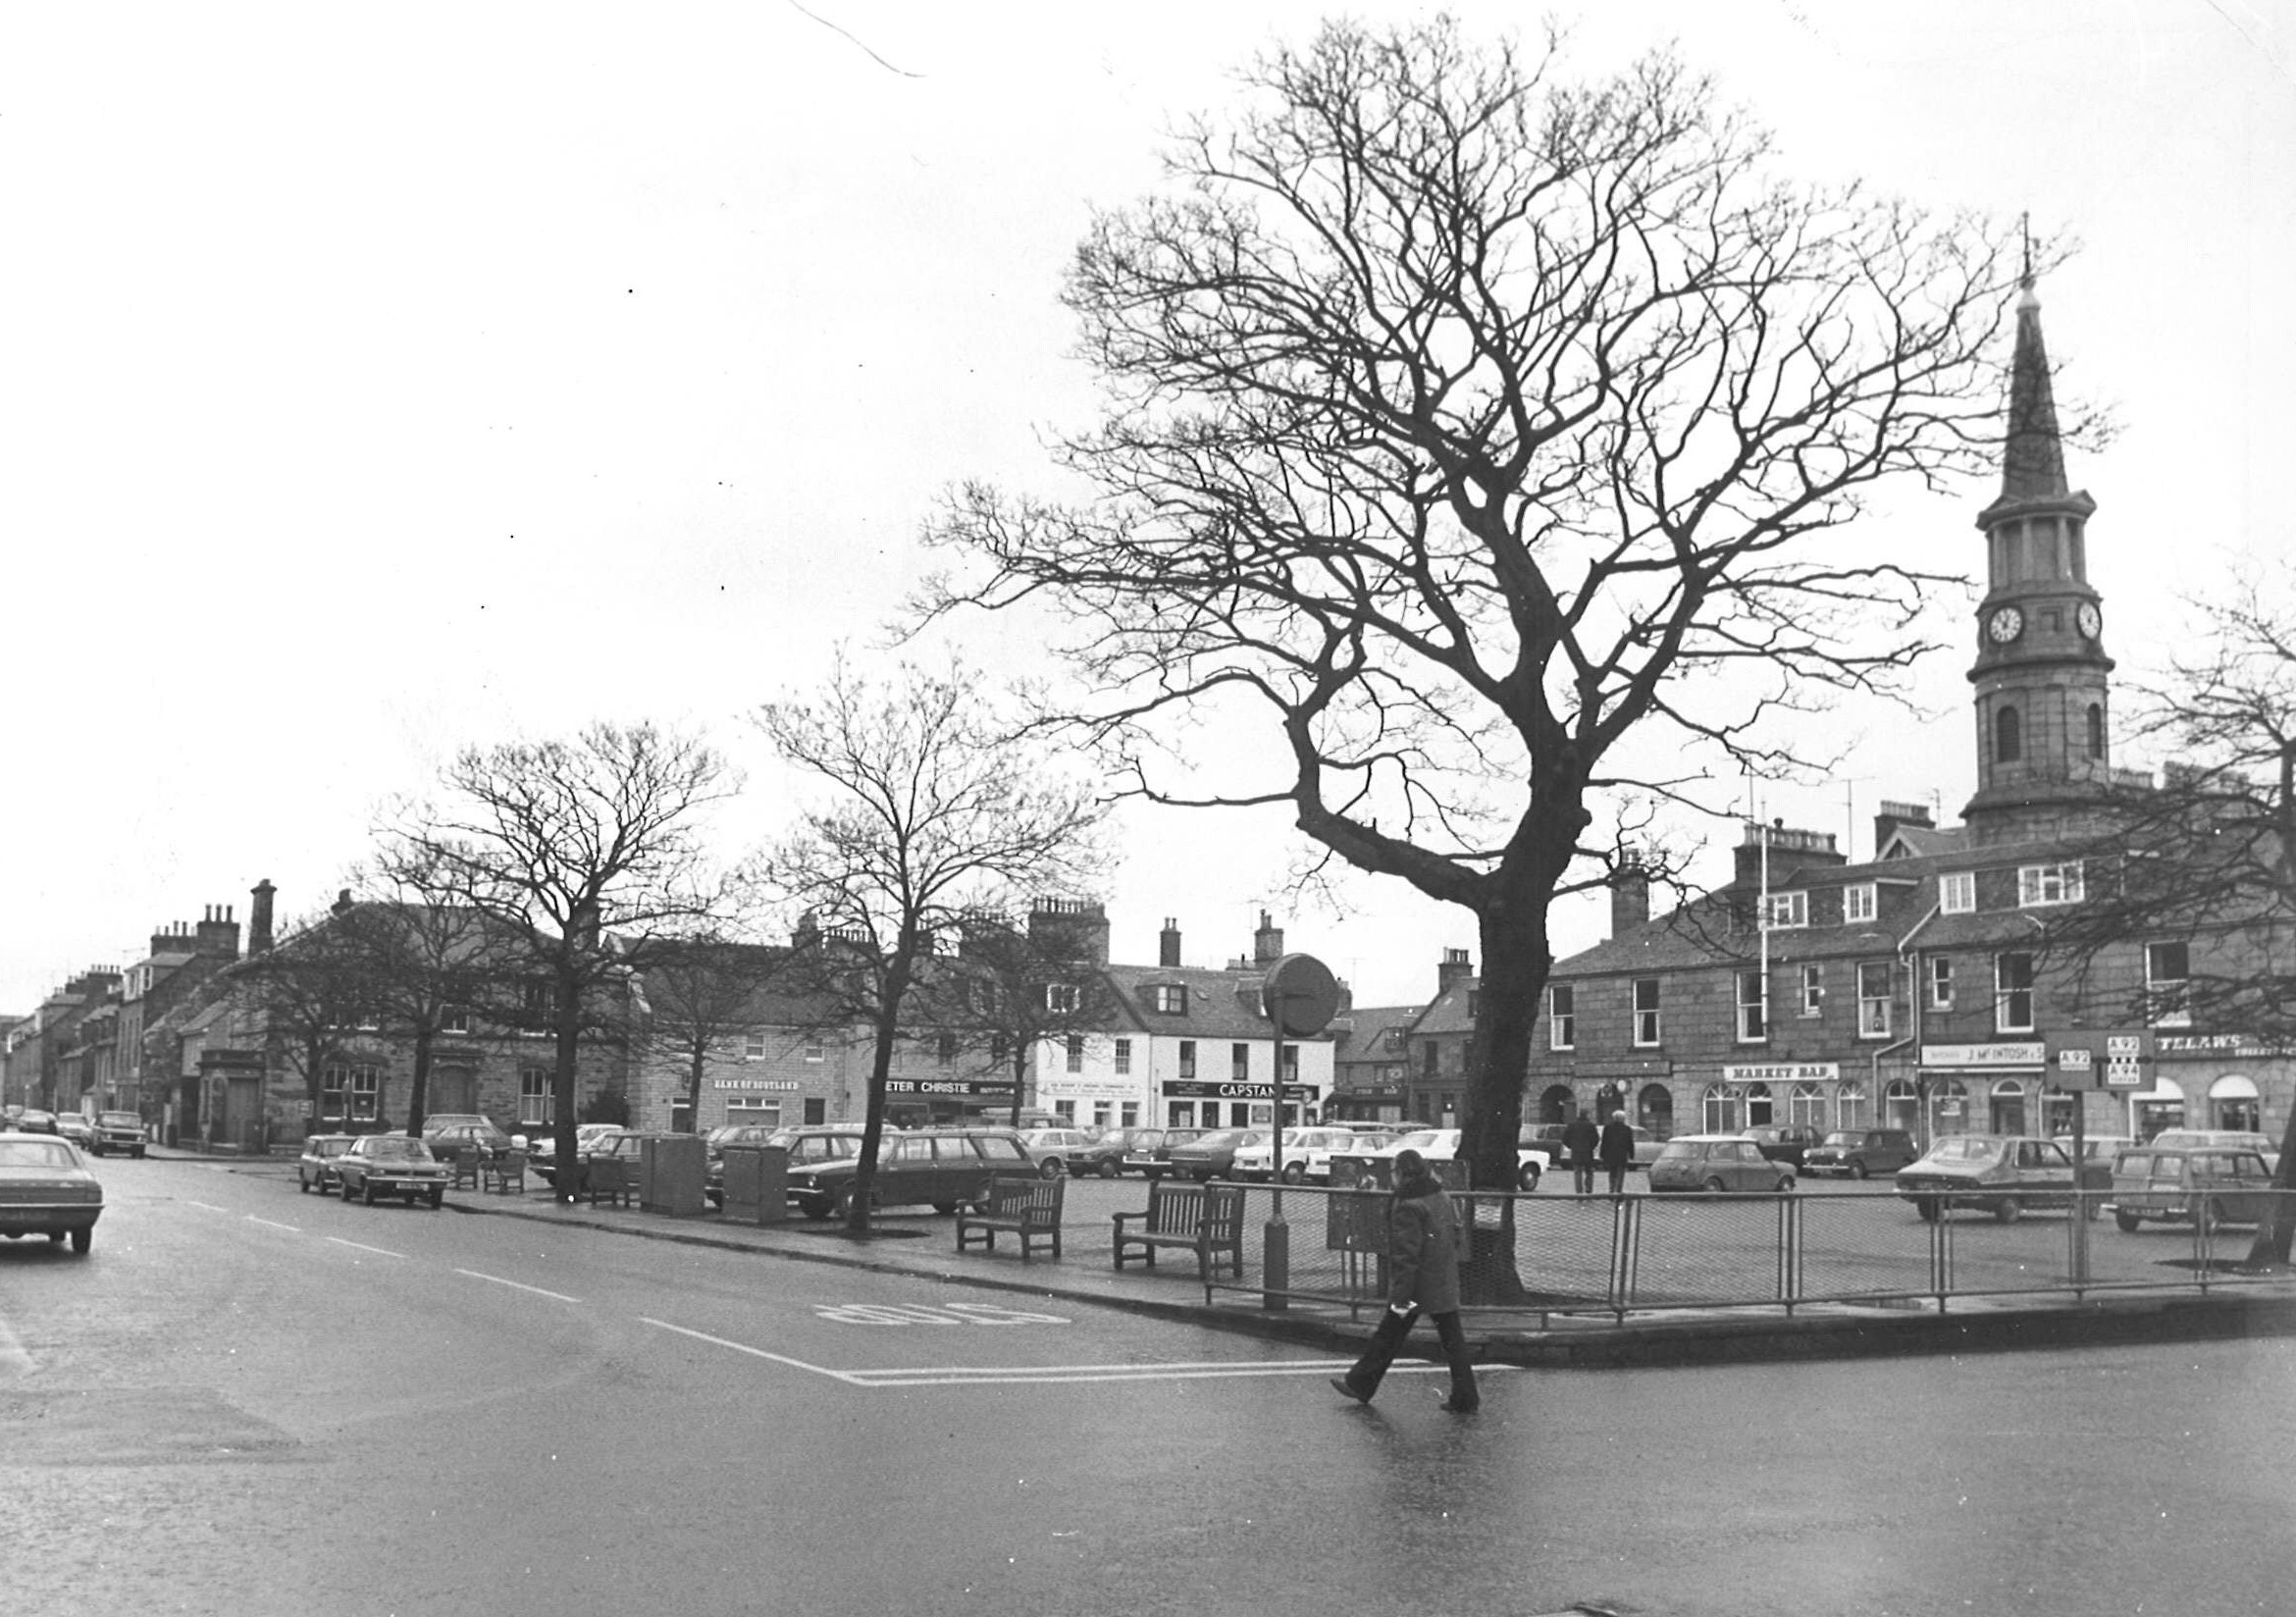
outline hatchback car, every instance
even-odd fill
[[[1389,1162],[1403,1149],[1416,1150],[1428,1163],[1456,1161],[1464,1132],[1457,1128],[1422,1128],[1395,1135],[1383,1144],[1365,1146],[1359,1134],[1357,1147],[1346,1155],[1360,1164]],[[1550,1162],[1545,1142],[1528,1125],[1519,1131],[1515,1188],[1526,1192],[1535,1191]],[[1387,1174],[1372,1169],[1372,1177],[1383,1183]]]
[[[1821,1143],[1824,1137],[1820,1130],[1802,1125],[1758,1126],[1748,1129],[1745,1136],[1755,1143],[1764,1158],[1800,1169],[1808,1149]]]
[[[929,1205],[943,1214],[985,1196],[991,1176],[1035,1174],[1039,1170],[1015,1131],[1008,1129],[945,1128],[887,1134],[880,1142],[871,1182],[871,1206]],[[845,1216],[854,1204],[859,1157],[791,1166],[786,1186],[787,1200],[805,1217],[816,1219]]]
[[[434,1154],[443,1158],[475,1149],[482,1157],[496,1157],[506,1152],[514,1146],[510,1134],[485,1116],[473,1114],[436,1114],[424,1119],[420,1138],[430,1146]]]
[[[66,1112],[57,1114],[56,1132],[82,1150],[93,1154],[97,1138],[97,1131],[91,1120],[77,1112]]]
[[[135,1112],[112,1110],[100,1112],[94,1121],[95,1136],[91,1149],[94,1155],[101,1156],[113,1151],[125,1152],[137,1160],[146,1156],[145,1124],[141,1116]]]
[[[1200,1138],[1207,1130],[1191,1127],[1137,1130],[1127,1144],[1122,1166],[1122,1173],[1136,1173],[1153,1182],[1172,1172],[1171,1153],[1175,1148]]]
[[[103,1210],[102,1186],[76,1146],[61,1137],[0,1134],[0,1235],[12,1241],[31,1234],[45,1234],[53,1244],[69,1239],[73,1252],[83,1255],[90,1250],[93,1229]]]
[[[1208,1130],[1192,1140],[1172,1147],[1169,1157],[1171,1171],[1175,1175],[1206,1181],[1230,1174],[1238,1149],[1263,1143],[1267,1136],[1264,1131],[1245,1128]]]
[[[1131,1126],[1120,1126],[1103,1130],[1093,1137],[1088,1147],[1070,1159],[1068,1171],[1073,1174],[1090,1174],[1113,1178],[1122,1171],[1126,1154],[1131,1150],[1135,1140],[1148,1135],[1161,1135],[1162,1130]]]
[[[764,1147],[782,1150],[792,1171],[804,1165],[858,1157],[863,1136],[861,1124],[840,1124],[796,1126],[742,1124],[712,1129],[707,1142],[704,1194],[711,1204],[722,1207],[724,1199],[725,1151],[729,1148]],[[887,1128],[885,1137],[892,1137],[899,1131]]]
[[[337,1133],[307,1135],[297,1166],[298,1187],[301,1192],[333,1193],[339,1185],[336,1170],[337,1160],[348,1149],[356,1136]]]
[[[1804,1175],[1845,1176],[1854,1179],[1895,1173],[1913,1164],[1920,1156],[1909,1131],[1892,1128],[1834,1129],[1803,1152],[1800,1170]]]
[[[1041,1127],[1022,1130],[1018,1136],[1044,1177],[1056,1177],[1074,1171],[1074,1164],[1092,1151],[1094,1140],[1092,1135],[1074,1127]]]
[[[2210,1224],[2254,1224],[2269,1216],[2273,1201],[2272,1171],[2258,1151],[2225,1147],[2164,1147],[2155,1143],[2122,1151],[2113,1164],[2112,1204],[2116,1226],[2124,1232],[2135,1232],[2145,1221],[2189,1224],[2205,1212]]]
[[[1331,1157],[1334,1152],[1347,1153],[1353,1149],[1354,1135],[1347,1129],[1325,1126],[1300,1126],[1283,1129],[1280,1139],[1282,1161],[1281,1177],[1287,1182],[1329,1182]],[[1270,1179],[1276,1175],[1275,1160],[1278,1142],[1272,1137],[1263,1137],[1259,1142],[1237,1148],[1230,1161],[1230,1175],[1243,1179]]]
[[[1946,1209],[1963,1207],[1992,1211],[2003,1223],[2012,1222],[2030,1207],[2070,1207],[2076,1183],[2074,1166],[2064,1147],[2054,1139],[2015,1135],[1973,1134],[1950,1136],[1935,1142],[1926,1156],[1896,1174],[1896,1192],[1911,1200],[1921,1219],[1935,1223]],[[2092,1201],[2088,1210],[2093,1217],[2098,1209]]]
[[[2178,1127],[2163,1130],[2145,1143],[2165,1147],[2210,1146],[2253,1150],[2265,1159],[2268,1167],[2276,1170],[2280,1156],[2278,1141],[2261,1132],[2243,1130],[2188,1128]]]
[[[56,1114],[46,1110],[26,1107],[21,1111],[14,1126],[24,1132],[43,1133],[52,1135],[58,1133],[58,1121]]]
[[[1665,1143],[1648,1169],[1648,1188],[1653,1192],[1696,1191],[1719,1192],[1726,1191],[1783,1192],[1793,1189],[1797,1180],[1789,1165],[1765,1156],[1758,1141],[1739,1135],[1681,1135]]]
[[[425,1140],[400,1134],[371,1134],[358,1137],[336,1159],[336,1174],[343,1201],[363,1200],[369,1207],[385,1196],[400,1196],[411,1206],[426,1198],[431,1209],[441,1208],[451,1174],[449,1166],[438,1160]]]

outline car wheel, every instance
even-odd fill
[[[1286,1165],[1282,1176],[1287,1183],[1298,1184],[1305,1180],[1305,1165],[1296,1162]]]
[[[433,1187],[428,1193],[428,1206],[435,1210],[439,1209],[443,1206],[444,1198],[444,1187]]]
[[[353,1186],[346,1175],[339,1180],[341,1199],[348,1203],[356,1200],[356,1194]]]
[[[1864,1180],[1868,1175],[1867,1166],[1860,1160],[1852,1160],[1849,1167],[1849,1176],[1855,1180]]]
[[[1791,1192],[1796,1188],[1797,1180],[1793,1174],[1785,1174],[1778,1179],[1776,1188],[1779,1193],[1786,1193]]]
[[[90,1250],[92,1243],[92,1225],[74,1229],[70,1235],[72,1251],[77,1255],[84,1255]]]
[[[1038,1169],[1039,1176],[1046,1179],[1054,1179],[1062,1176],[1065,1171],[1065,1165],[1060,1158],[1048,1158],[1040,1164]]]
[[[363,1204],[370,1208],[377,1205],[377,1194],[371,1181],[364,1186],[363,1195]]]
[[[2117,1228],[2124,1233],[2134,1233],[2139,1229],[2142,1222],[2138,1216],[2128,1211],[2116,1210],[2114,1216]]]
[[[1100,1176],[1106,1179],[1113,1179],[1119,1176],[1119,1165],[1113,1161],[1104,1161],[1100,1166]]]
[[[1541,1174],[1539,1166],[1535,1163],[1526,1163],[1519,1168],[1517,1177],[1518,1190],[1525,1192],[1531,1192],[1537,1190]]]
[[[131,1153],[133,1160],[143,1160],[145,1157],[145,1149],[141,1146],[137,1146]]]
[[[1937,1197],[1921,1197],[1915,1199],[1915,1208],[1918,1215],[1924,1222],[1935,1223],[1941,1218],[1941,1203]]]
[[[307,1176],[298,1174],[298,1186],[299,1192],[307,1194],[312,1190],[311,1182]]]
[[[1726,1187],[1722,1179],[1718,1177],[1709,1177],[1703,1182],[1701,1189],[1707,1192],[1722,1192]]]
[[[830,1203],[829,1216],[840,1223],[850,1218],[855,1199],[853,1187],[845,1186],[833,1193]]]
[[[943,1215],[952,1215],[957,1212],[960,1204],[952,1201],[938,1201],[931,1204],[935,1213]]]
[[[2004,1224],[2015,1223],[2022,1215],[2023,1207],[2021,1199],[2013,1196],[2004,1198],[1995,1205],[1995,1215],[1998,1221]]]

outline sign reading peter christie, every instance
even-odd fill
[[[1920,1065],[1925,1068],[2039,1068],[2046,1064],[2046,1045],[2042,1041],[2002,1043],[1924,1045],[1920,1047]]]

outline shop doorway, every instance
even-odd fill
[[[1989,1131],[1998,1134],[2022,1134],[2027,1133],[2025,1086],[2017,1079],[2001,1079],[1994,1084],[1989,1099]]]
[[[2213,1083],[2208,1094],[2210,1127],[2226,1130],[2261,1131],[2261,1100],[2254,1082],[2241,1074],[2225,1074]]]
[[[1671,1137],[1674,1128],[1672,1091],[1663,1084],[1647,1084],[1641,1092],[1638,1107],[1638,1123],[1648,1135],[1661,1140]]]
[[[1569,1121],[1573,1114],[1574,1093],[1568,1085],[1549,1085],[1542,1093],[1539,1100],[1539,1121],[1543,1124],[1561,1124]]]

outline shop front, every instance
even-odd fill
[[[1968,1133],[2019,1134],[2037,1132],[2042,1122],[2048,1046],[2040,1041],[1921,1045],[1918,1072],[1908,1097],[1900,1079],[1889,1087],[1887,1126],[1912,1127],[1923,1144],[1942,1136]]]
[[[1009,1079],[977,1078],[916,1079],[896,1077],[886,1080],[886,1119],[905,1127],[974,1122],[995,1123],[1010,1121],[1016,1100],[1016,1085]]]
[[[682,1095],[673,1103],[672,1131],[694,1131],[703,1132],[719,1125],[750,1124],[776,1127],[827,1122],[827,1096],[807,1093],[805,1084],[795,1079],[716,1078],[703,1094],[703,1116],[698,1120],[680,1120],[687,1109]]]
[[[1273,1121],[1277,1086],[1265,1083],[1171,1079],[1161,1084],[1162,1125],[1170,1127],[1268,1127]],[[1285,1127],[1322,1121],[1323,1092],[1310,1083],[1287,1083],[1281,1086]]]

